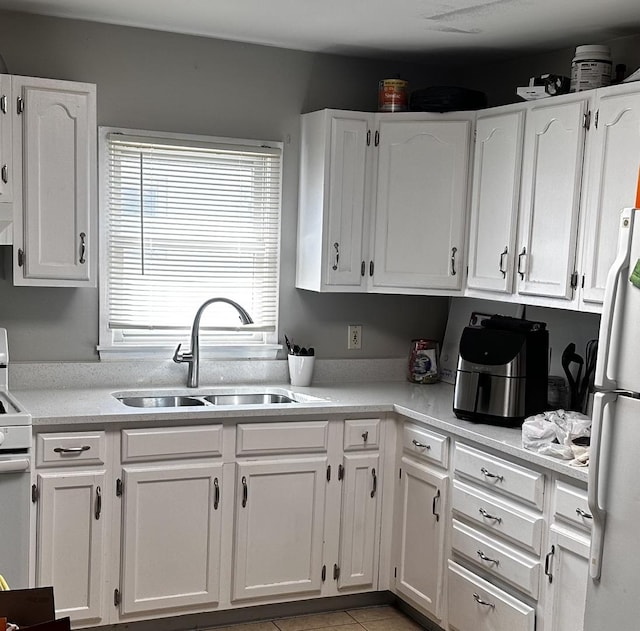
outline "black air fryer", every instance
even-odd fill
[[[454,394],[453,411],[458,418],[477,422],[513,426],[520,425],[526,417],[543,412],[547,406],[548,356],[548,332],[544,323],[496,315],[482,321],[480,327],[466,327],[461,336]]]

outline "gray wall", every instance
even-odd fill
[[[606,44],[611,48],[612,62],[614,69],[617,64],[625,64],[627,68],[627,76],[640,67],[640,35],[628,35],[614,40],[604,41],[580,41],[566,48],[552,52],[524,58],[519,58],[483,66],[462,65],[450,68],[451,78],[459,85],[487,92],[490,107],[494,106],[522,101],[516,94],[516,87],[527,86],[531,77],[547,73],[570,76],[571,62],[575,52],[575,45],[588,44]]]
[[[421,66],[401,65],[317,54],[84,22],[0,12],[0,50],[11,73],[97,83],[99,124],[167,131],[276,140],[285,142],[283,194],[282,262],[279,330],[306,345],[313,345],[322,358],[400,357],[406,354],[411,337],[442,337],[447,313],[446,298],[336,295],[318,295],[294,289],[299,119],[299,113],[327,107],[375,111],[378,79],[400,74],[416,85],[443,81],[436,71]],[[18,361],[97,360],[95,348],[98,340],[98,290],[12,287],[9,253],[3,252],[0,285],[0,325],[8,328],[11,358]],[[363,350],[346,352],[348,323],[363,324]]]
[[[399,74],[414,88],[431,85],[461,85],[486,91],[491,105],[516,101],[515,86],[526,85],[529,77],[543,72],[568,73],[574,46],[555,53],[479,67],[471,64],[451,67],[398,64],[302,52],[144,30],[0,11],[0,50],[11,73],[92,82],[98,85],[98,124],[178,132],[279,140],[285,142],[280,313],[280,330],[307,345],[313,345],[322,358],[400,357],[406,354],[412,337],[443,337],[449,301],[443,298],[370,295],[321,295],[294,289],[299,126],[299,113],[327,107],[375,111],[378,79]],[[7,247],[0,257],[0,325],[8,328],[12,361],[82,361],[98,359],[95,349],[98,338],[98,290],[12,287],[10,254]],[[611,41],[614,63],[627,63],[630,72],[640,65],[640,36]],[[363,324],[363,350],[346,351],[346,327],[348,323]]]

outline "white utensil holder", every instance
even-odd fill
[[[311,385],[313,374],[315,356],[303,356],[288,354],[288,363],[290,379],[291,386],[307,386]]]

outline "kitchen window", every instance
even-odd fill
[[[98,349],[102,358],[123,354],[171,356],[178,342],[188,349],[190,329],[197,308],[210,297],[224,297],[239,303],[251,316],[255,324],[243,326],[235,310],[223,302],[210,305],[204,312],[201,324],[201,350],[216,357],[276,357],[277,333],[282,145],[277,143],[100,128],[101,221],[100,342]]]

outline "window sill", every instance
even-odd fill
[[[276,359],[278,351],[282,349],[282,345],[276,344],[266,345],[236,345],[209,347],[200,347],[200,357],[204,359],[227,360]],[[118,347],[108,346],[98,346],[97,348],[101,361],[144,360],[154,360],[172,358],[176,347],[162,346],[147,347],[140,345],[135,345]]]

